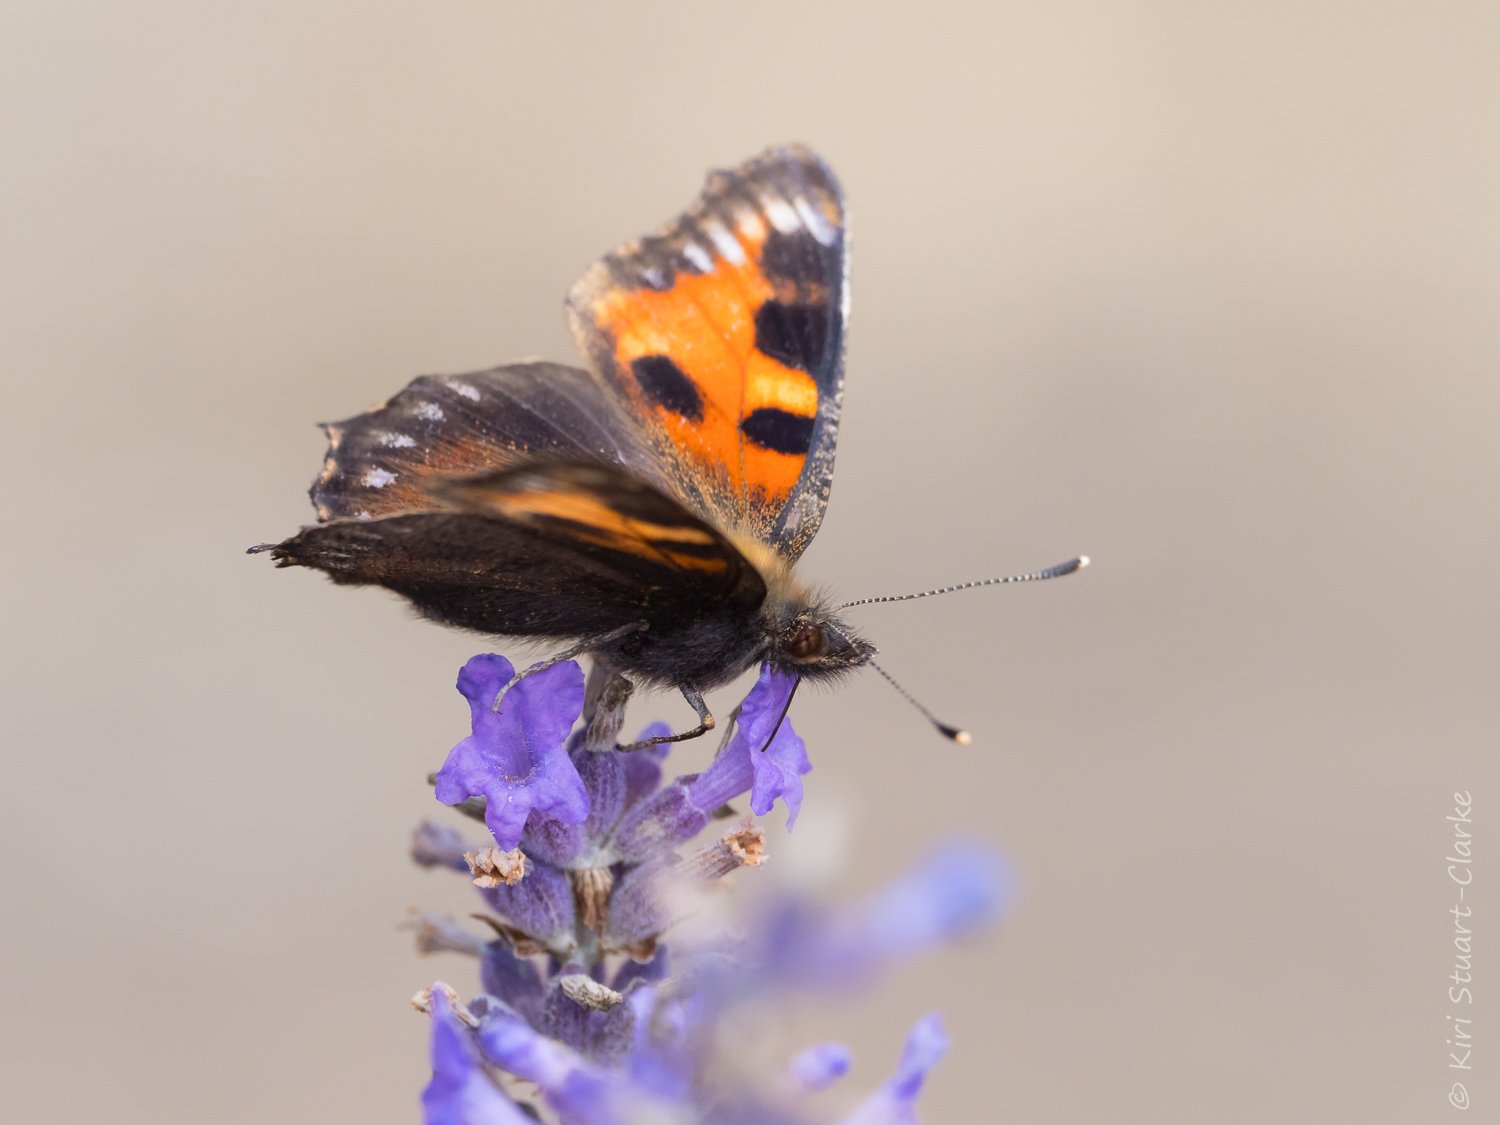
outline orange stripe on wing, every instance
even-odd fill
[[[508,518],[524,523],[536,518],[562,519],[573,525],[570,531],[588,542],[616,551],[659,561],[664,559],[678,566],[714,573],[726,570],[729,561],[720,555],[701,556],[677,550],[673,547],[713,547],[718,540],[701,528],[683,525],[667,525],[626,516],[598,497],[586,493],[563,491],[532,491],[516,493],[496,493],[489,498],[496,510]]]

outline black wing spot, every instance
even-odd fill
[[[814,419],[776,408],[764,407],[751,412],[741,423],[740,429],[749,440],[762,448],[779,453],[804,456],[810,448],[814,424]]]
[[[758,350],[789,367],[798,368],[811,374],[822,369],[830,324],[828,309],[822,306],[790,304],[768,299],[755,313],[755,344]]]
[[[646,396],[655,403],[690,421],[699,422],[704,418],[704,405],[702,396],[693,382],[670,357],[663,355],[651,355],[635,359],[631,364],[632,374]]]

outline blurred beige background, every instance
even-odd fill
[[[4,576],[5,1121],[411,1121],[425,1074],[425,1026],[404,1000],[436,975],[473,990],[468,965],[418,959],[398,926],[408,906],[469,909],[461,883],[410,869],[406,837],[432,801],[421,780],[466,729],[452,674],[483,642],[415,622],[394,599],[275,570],[242,550],[312,518],[304,493],[323,452],[313,421],[352,414],[420,373],[465,371],[524,356],[575,357],[560,315],[563,290],[595,255],[685,205],[707,171],[791,138],[814,143],[841,174],[855,219],[854,318],[837,488],[806,571],[852,598],[1032,567],[1086,550],[1097,565],[1077,580],[860,611],[893,672],[936,711],[976,731],[966,752],[939,741],[875,676],[797,704],[816,766],[797,835],[773,831],[770,881],[838,859],[853,888],[956,832],[995,842],[1013,858],[1023,890],[1008,923],[979,942],[923,960],[817,1028],[855,1041],[858,1087],[884,1077],[913,1018],[941,1007],[955,1039],[924,1100],[928,1122],[1433,1122],[1465,1119],[1447,1105],[1450,793],[1474,793],[1477,1004],[1471,1117],[1500,1105],[1500,903],[1495,437],[1500,419],[1500,8],[1494,4],[830,3],[36,3],[12,0],[0,10],[6,537]],[[680,699],[640,709],[683,718]]]

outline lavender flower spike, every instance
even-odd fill
[[[584,688],[582,672],[576,662],[560,664],[522,680],[510,690],[499,713],[491,709],[495,696],[514,673],[509,661],[492,653],[472,657],[460,672],[457,687],[470,703],[472,733],[451,750],[436,778],[436,797],[449,806],[477,796],[486,797],[486,822],[501,850],[518,846],[528,816],[535,809],[568,824],[581,824],[590,812],[584,783],[563,745],[583,708]]]
[[[860,903],[832,907],[797,898],[763,901],[744,926],[678,928],[712,879],[760,864],[765,834],[747,822],[705,848],[687,849],[724,803],[746,794],[759,815],[785,802],[789,828],[798,816],[809,766],[804,745],[784,717],[796,680],[766,667],[740,709],[735,735],[702,772],[663,778],[663,750],[623,752],[615,744],[629,692],[608,667],[594,669],[592,688],[585,693],[576,665],[560,665],[516,685],[499,716],[490,711],[491,698],[513,671],[499,656],[479,656],[464,668],[458,685],[472,706],[474,733],[451,752],[438,779],[438,797],[449,804],[480,794],[498,848],[520,847],[506,864],[524,863],[524,878],[480,887],[495,938],[445,933],[427,947],[476,954],[484,992],[461,1010],[441,985],[432,990],[434,1078],[423,1099],[427,1125],[516,1125],[518,1112],[561,1125],[643,1125],[646,1121],[727,1125],[829,1125],[841,1111],[812,1096],[845,1076],[852,1062],[848,1049],[830,1041],[809,1048],[780,1068],[738,1054],[738,1029],[755,1027],[788,998],[862,987],[876,969],[932,944],[958,937],[994,917],[1009,896],[1006,872],[985,850],[959,846],[945,850]],[[843,1125],[914,1125],[916,1096],[948,1043],[935,1016],[913,1029],[894,1074]],[[414,839],[413,857],[424,866],[455,869],[472,849],[459,832],[427,825]]]

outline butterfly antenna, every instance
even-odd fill
[[[888,673],[871,659],[870,665],[904,698],[915,708],[945,737],[959,745],[964,746],[971,744],[972,738],[969,732],[938,720],[928,709],[919,702]]]
[[[841,604],[837,609],[841,610],[861,605],[910,600],[992,585],[1047,580],[1072,574],[1088,566],[1090,559],[1086,556],[1080,556],[1036,572],[983,579],[921,592],[897,595],[863,598]]]

